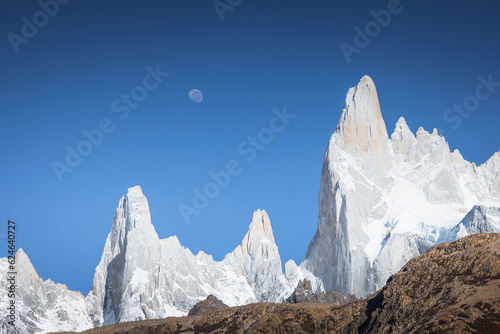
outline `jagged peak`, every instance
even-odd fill
[[[22,248],[19,248],[16,253],[15,258],[16,256],[16,262],[19,263],[21,262],[26,263],[33,267],[31,262],[28,256],[24,251]],[[34,268],[33,269],[34,271]]]
[[[407,125],[407,123],[404,117],[400,117],[397,122],[396,125],[397,128],[398,126],[401,127],[404,125],[408,126]]]
[[[335,133],[337,143],[349,151],[361,153],[368,151],[372,152],[383,150],[382,146],[384,146],[388,139],[387,130],[381,112],[376,88],[372,79],[368,76],[363,76],[359,83],[348,91],[340,120]]]
[[[408,126],[404,118],[405,117],[400,117],[397,123],[396,124],[393,134],[391,135],[391,139],[393,140],[400,139],[398,140],[411,139],[415,139],[415,136]]]
[[[496,152],[484,163],[481,165],[500,165],[500,151]]]
[[[128,230],[133,229],[141,225],[151,225],[151,220],[148,201],[145,195],[144,195],[140,186],[137,186],[129,188],[127,194],[121,198],[118,207],[117,207],[113,221],[113,229],[124,227]]]
[[[251,247],[254,242],[262,241],[267,239],[273,243],[275,242],[271,225],[269,217],[266,211],[258,209],[258,210],[254,212],[251,223],[245,236],[242,242],[241,246],[244,253],[249,253]]]
[[[252,221],[249,227],[249,230],[258,231],[262,231],[266,234],[274,235],[273,234],[273,233],[269,217],[266,211],[258,209],[258,210],[254,212],[252,217]]]
[[[419,127],[416,133],[416,136],[418,139],[422,137],[422,136],[426,136],[430,135],[428,131],[426,131],[423,127]]]
[[[127,189],[127,197],[133,198],[131,197],[137,197],[144,196],[141,188],[140,185],[138,185]]]
[[[16,253],[15,258],[16,256],[16,263],[18,266],[22,266],[24,271],[29,270],[31,274],[32,274],[34,278],[38,279],[39,277],[31,261],[28,256],[24,251],[22,248],[19,248]]]
[[[16,254],[16,256],[23,256],[28,257],[27,255],[22,248],[19,248]]]

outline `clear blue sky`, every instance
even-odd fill
[[[41,277],[62,283],[85,294],[92,289],[93,271],[99,261],[118,201],[130,187],[140,184],[149,201],[152,220],[161,239],[174,235],[195,253],[202,249],[219,260],[241,242],[255,210],[264,209],[269,213],[283,263],[290,259],[300,263],[316,230],[318,190],[324,152],[339,119],[346,92],[365,74],[370,75],[377,85],[384,119],[390,132],[401,115],[414,132],[421,126],[430,131],[435,127],[445,133],[451,149],[459,148],[467,160],[481,164],[500,148],[500,86],[478,105],[468,118],[446,122],[443,117],[446,110],[466,100],[473,104],[479,75],[500,82],[500,5],[495,1],[456,1],[444,3],[427,0],[401,1],[387,26],[370,32],[374,37],[347,61],[338,45],[343,42],[354,46],[355,26],[363,30],[374,18],[369,11],[386,9],[390,1],[278,1],[244,0],[220,19],[211,1],[72,1],[60,6],[58,13],[46,21],[36,0],[3,3],[0,11],[1,53],[0,130],[1,141],[0,208],[5,234],[7,218],[15,219],[19,226],[18,239]],[[193,190],[210,182],[209,172],[223,170],[231,159],[239,162],[242,171],[187,225],[177,207],[182,203],[192,206]],[[55,160],[64,165],[67,145],[74,149],[85,138],[81,131],[96,129],[103,118],[111,120],[114,131],[104,135],[101,143],[59,182],[52,165]],[[250,162],[237,151],[240,144],[270,124],[273,108],[284,109],[297,116]],[[141,94],[147,65],[154,69],[158,63],[161,71],[171,73],[122,120],[125,103],[120,101],[121,94]],[[23,18],[32,23],[34,14],[39,26],[37,35],[25,28],[28,38],[17,44],[18,54],[8,38],[11,32],[22,38]],[[188,92],[195,88],[202,91],[205,99],[197,104],[188,100]],[[115,108],[123,107],[116,114],[110,106],[118,98]],[[1,239],[2,255],[6,254],[5,239]],[[154,79],[145,83],[154,87]]]

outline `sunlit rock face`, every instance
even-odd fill
[[[283,274],[280,256],[275,242],[269,217],[265,211],[259,209],[254,214],[247,233],[238,247],[221,261],[214,261],[211,255],[201,252],[195,255],[187,248],[183,247],[176,236],[160,240],[151,222],[148,203],[139,186],[129,189],[127,195],[121,199],[115,214],[111,230],[106,241],[101,260],[95,271],[93,289],[87,297],[89,311],[95,326],[130,321],[185,315],[197,303],[212,295],[228,306],[237,306],[259,301],[280,302],[290,295],[301,277],[309,277],[315,284],[316,291],[322,289],[321,281],[304,268],[291,265],[289,277]]]
[[[390,275],[396,272],[410,259],[420,254],[436,243],[442,234],[454,228],[475,205],[486,205],[490,207],[500,207],[500,153],[496,153],[485,163],[479,167],[465,160],[457,150],[451,153],[445,139],[434,130],[431,134],[420,127],[415,136],[402,117],[397,123],[393,133],[389,138],[381,112],[375,86],[370,77],[364,76],[356,87],[349,89],[339,123],[329,142],[325,155],[320,183],[319,200],[318,229],[309,246],[303,266],[323,279],[326,291],[336,289],[345,294],[355,294],[359,297],[365,297],[383,286]],[[475,230],[495,232],[491,224]]]

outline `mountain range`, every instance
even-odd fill
[[[122,322],[186,315],[194,305],[212,295],[230,307],[257,302],[281,303],[292,294],[300,281],[309,281],[313,292],[339,291],[344,296],[350,294],[365,298],[382,288],[390,277],[403,267],[408,261],[440,243],[454,241],[471,234],[500,231],[500,152],[495,153],[487,162],[479,166],[466,161],[457,150],[451,152],[444,138],[434,130],[431,134],[420,127],[415,136],[402,117],[397,123],[394,132],[389,136],[380,109],[376,88],[370,77],[364,76],[357,86],[348,91],[339,123],[328,144],[324,159],[319,192],[319,210],[317,231],[307,250],[304,262],[298,266],[292,259],[286,263],[284,272],[268,215],[263,209],[254,212],[249,228],[240,245],[218,262],[202,251],[195,255],[174,236],[160,240],[151,221],[148,202],[139,186],[132,187],[119,201],[100,261],[95,271],[92,291],[85,297],[78,292],[69,291],[66,286],[39,277],[26,254],[21,248],[16,255],[18,270],[18,319],[16,329],[20,334],[68,330],[79,330]],[[4,318],[8,300],[0,300],[0,316]],[[7,258],[0,260],[0,273],[8,272]],[[7,332],[8,325],[2,322],[0,332]],[[0,288],[7,289],[7,282],[1,281]]]
[[[121,323],[88,330],[81,334],[140,334],[144,333],[167,334],[175,333],[252,334],[283,333],[304,334],[308,333],[349,334],[409,333],[413,334],[462,333],[494,334],[500,332],[500,234],[489,233],[471,235],[454,242],[440,244],[408,262],[400,271],[390,277],[385,286],[366,300],[356,300],[345,303],[328,303],[308,302],[296,304],[284,303],[257,303],[229,308],[212,296],[196,305],[189,316]],[[306,291],[311,287],[306,283]]]

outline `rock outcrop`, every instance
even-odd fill
[[[188,314],[188,316],[197,316],[206,315],[218,310],[220,310],[228,308],[228,306],[214,296],[213,295],[209,295],[204,301],[200,301],[195,305],[191,309]]]
[[[349,295],[344,297],[340,292],[336,290],[325,292],[314,291],[311,284],[310,280],[301,280],[298,284],[294,291],[284,302],[289,303],[295,304],[300,303],[323,303],[328,304],[341,305],[351,303],[357,301],[354,295]]]

